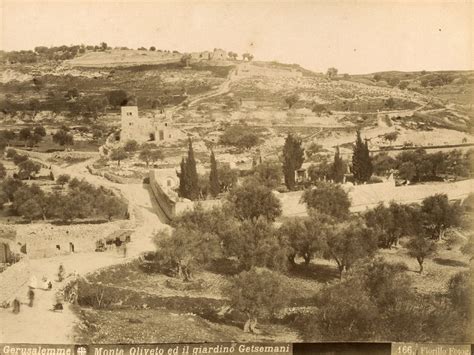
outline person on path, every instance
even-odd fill
[[[18,314],[20,311],[20,302],[16,297],[13,301],[13,308],[12,312],[15,314]]]
[[[61,282],[64,280],[65,272],[65,270],[63,265],[62,262],[59,266],[58,273],[58,281]]]
[[[31,307],[33,306],[35,294],[32,288],[29,289],[27,294],[28,298],[29,301],[28,306]]]

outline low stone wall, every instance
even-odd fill
[[[463,200],[472,190],[474,179],[449,183],[442,182],[438,183],[431,183],[403,186],[395,186],[394,181],[373,184],[361,185],[343,185],[344,190],[348,193],[351,201],[350,212],[361,212],[376,207],[379,203],[383,203],[387,204],[391,201],[404,204],[415,203],[420,203],[425,198],[437,194],[446,194],[450,200]],[[304,191],[295,191],[286,193],[276,194],[282,204],[282,216],[307,216],[306,205],[300,201]]]
[[[449,200],[461,199],[465,198],[472,190],[474,179],[450,183],[431,183],[396,187],[394,180],[381,183],[362,185],[342,185],[343,189],[348,193],[351,201],[350,212],[361,212],[367,209],[374,208],[380,203],[389,203],[391,200],[399,203],[420,203],[424,198],[440,193],[447,193]],[[158,204],[166,216],[171,220],[181,213],[193,209],[198,202],[205,209],[210,209],[216,206],[221,206],[223,200],[208,200],[196,202],[192,201],[174,201],[169,197],[156,180],[153,172],[150,173],[150,185],[154,196]],[[276,197],[280,200],[282,207],[282,216],[286,217],[301,216],[307,216],[306,204],[302,203],[301,200],[304,191],[291,191],[293,192],[281,193],[274,192]]]
[[[47,153],[43,152],[39,152],[18,148],[14,148],[18,153],[25,154],[33,158],[44,160],[50,158],[65,158],[67,157],[75,159],[87,159],[94,158],[98,156],[96,152],[71,151],[60,151]]]
[[[126,219],[117,221],[95,224],[54,225],[47,223],[34,223],[16,226],[17,232],[17,236],[16,241],[26,245],[26,251],[29,258],[32,259],[47,258],[71,253],[70,243],[73,243],[75,253],[91,252],[95,250],[97,240],[104,239],[118,230],[127,229],[130,223]],[[59,251],[56,246],[60,247]]]
[[[93,167],[88,165],[87,168],[90,174],[103,177],[112,182],[120,184],[132,184],[141,183],[143,179],[133,178],[128,178],[115,175],[108,172],[104,172],[94,168]]]

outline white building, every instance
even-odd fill
[[[166,116],[166,114],[160,113],[153,116],[139,116],[137,106],[122,106],[121,111],[121,137],[120,139],[123,143],[129,140],[134,140],[140,143],[145,142],[154,142],[159,143],[183,138],[181,132],[171,127],[172,126],[170,121]]]

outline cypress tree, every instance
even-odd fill
[[[344,162],[340,156],[340,153],[338,145],[336,148],[336,152],[334,157],[334,161],[331,167],[331,178],[337,183],[342,183],[344,179],[345,170],[345,166]]]
[[[293,190],[295,186],[295,171],[301,167],[304,160],[304,148],[303,150],[301,139],[297,138],[290,134],[287,135],[283,149],[283,171],[286,185],[289,190]]]
[[[185,198],[188,196],[187,186],[186,179],[186,163],[185,158],[182,158],[182,160],[180,164],[180,172],[178,173],[177,174],[179,178],[179,182],[178,193],[179,196]]]
[[[372,160],[370,154],[370,152],[368,146],[368,141],[366,138],[365,142],[364,155],[366,164],[365,165],[366,181],[369,181],[373,173],[373,167]]]
[[[189,139],[188,156],[186,162],[186,181],[188,196],[187,198],[194,200],[198,199],[199,195],[199,183],[196,165],[196,162],[194,156],[191,139]]]
[[[359,131],[357,131],[356,140],[353,148],[352,165],[352,171],[356,182],[361,183],[369,181],[373,171],[373,168],[367,142],[363,142]]]
[[[220,192],[220,185],[218,175],[217,167],[217,163],[213,151],[211,151],[210,159],[211,167],[209,179],[210,192],[213,197],[216,197]]]

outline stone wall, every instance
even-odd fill
[[[119,176],[108,172],[97,169],[89,165],[86,167],[90,174],[103,177],[112,182],[120,184],[135,184],[142,183],[144,179],[136,178],[131,178]]]
[[[375,207],[380,203],[388,204],[391,201],[404,204],[415,203],[421,203],[424,198],[437,194],[446,193],[450,200],[462,200],[472,191],[472,187],[474,180],[467,180],[450,183],[431,183],[403,186],[395,186],[394,180],[381,183],[362,185],[343,185],[344,190],[348,193],[351,201],[350,212],[361,212]],[[295,191],[286,193],[276,194],[282,204],[282,216],[307,216],[306,205],[300,202],[304,191]]]
[[[171,220],[180,214],[188,210],[192,210],[197,203],[199,203],[206,209],[210,209],[215,206],[220,206],[222,202],[219,200],[215,200],[193,201],[187,200],[181,201],[173,199],[166,191],[162,186],[158,180],[156,176],[154,171],[151,171],[149,175],[150,179],[150,187],[154,197],[159,206],[167,218]]]
[[[149,183],[153,196],[160,208],[168,219],[171,220],[175,217],[175,208],[176,202],[168,196],[168,195],[163,189],[156,179],[154,171],[150,171],[149,176]]]
[[[474,180],[467,180],[450,183],[431,183],[406,186],[395,186],[394,179],[381,183],[362,185],[356,185],[348,184],[342,185],[343,189],[347,192],[351,201],[350,212],[363,212],[364,210],[376,207],[378,203],[383,203],[387,204],[391,201],[407,204],[410,203],[419,203],[425,198],[432,195],[442,193],[447,193],[449,200],[464,199],[472,190],[472,185]],[[176,201],[169,196],[157,181],[153,172],[150,172],[150,184],[154,197],[166,216],[171,220],[177,215],[187,210],[191,210],[199,202],[204,209],[209,209],[222,204],[222,200],[208,200],[196,202],[187,200],[183,201]],[[295,191],[284,193],[273,192],[280,201],[282,206],[282,216],[286,217],[303,216],[307,215],[306,205],[301,200],[304,191]]]
[[[34,158],[45,161],[49,158],[54,159],[54,158],[63,159],[67,158],[78,159],[87,159],[94,158],[98,156],[96,152],[72,151],[60,151],[52,153],[46,153],[27,150],[20,148],[14,148],[18,153],[22,154],[26,154],[31,157]],[[43,164],[47,165],[48,163],[46,162]]]
[[[127,229],[130,225],[129,220],[121,220],[111,222],[91,224],[54,225],[47,223],[35,223],[20,225],[16,225],[17,233],[16,241],[26,246],[27,255],[29,259],[47,258],[70,253],[70,243],[74,243],[74,252],[77,253],[91,252],[95,250],[97,240],[105,238],[118,230]],[[56,246],[61,247],[58,250]]]

